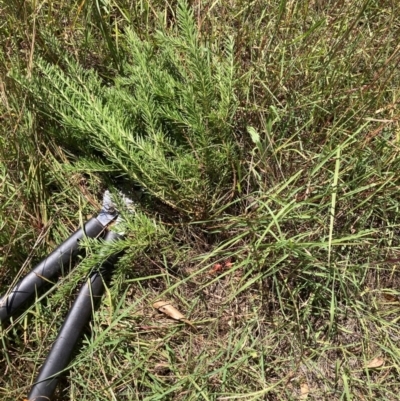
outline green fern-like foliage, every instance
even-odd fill
[[[167,28],[160,23],[160,29],[144,42],[134,31],[126,31],[124,38],[123,50],[125,57],[122,72],[107,84],[92,70],[85,70],[72,59],[64,60],[62,68],[37,57],[35,78],[29,81],[19,80],[32,94],[41,111],[52,117],[63,133],[58,139],[73,141],[87,158],[98,153],[111,168],[140,184],[150,194],[189,217],[207,217],[214,213],[219,199],[232,189],[235,161],[237,150],[232,126],[236,109],[233,43],[228,40],[224,45],[224,51],[217,51],[208,47],[200,40],[193,16],[186,2],[179,2],[176,28]],[[82,169],[85,165],[85,158],[78,160]]]

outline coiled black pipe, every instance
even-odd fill
[[[73,349],[82,334],[84,328],[91,318],[93,311],[93,307],[95,307],[104,291],[104,278],[110,274],[115,263],[120,255],[111,255],[102,265],[99,270],[92,274],[87,283],[83,285],[74,303],[71,308],[63,325],[41,369],[37,379],[33,385],[26,401],[47,401],[51,400],[56,387],[59,375],[64,371],[70,360]],[[114,241],[123,237],[119,234],[109,231],[104,238],[105,241]]]
[[[104,231],[105,227],[95,218],[91,218],[84,226],[73,234],[49,255],[44,259],[13,288],[10,292],[0,299],[0,322],[4,321],[14,314],[24,303],[33,297],[39,288],[59,273],[62,268],[69,265],[79,250],[79,241],[83,239],[85,235],[89,237],[97,237]]]

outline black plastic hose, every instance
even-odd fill
[[[81,336],[84,328],[90,320],[93,312],[93,308],[97,305],[104,291],[104,278],[110,274],[115,263],[121,254],[116,255],[111,255],[102,265],[99,270],[92,274],[87,283],[83,285],[74,303],[71,308],[61,329],[52,347],[50,352],[43,365],[36,381],[33,385],[26,401],[47,401],[51,400],[56,387],[59,375],[64,371],[70,361],[73,349]],[[104,238],[105,241],[114,241],[123,237],[114,232],[108,232]]]
[[[14,314],[24,303],[34,296],[39,288],[59,273],[62,268],[68,266],[71,262],[72,258],[75,257],[79,250],[79,242],[84,236],[93,237],[97,237],[104,231],[105,227],[95,218],[91,218],[84,226],[73,234],[49,255],[44,259],[28,274],[6,295],[0,299],[0,322],[4,321]]]

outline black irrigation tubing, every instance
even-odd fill
[[[48,401],[52,399],[57,384],[58,378],[67,368],[71,358],[72,352],[83,332],[102,296],[106,283],[110,277],[114,266],[122,252],[107,257],[95,270],[83,285],[64,322],[47,358],[40,370],[39,375],[33,385],[26,401]],[[107,242],[119,240],[125,236],[106,229],[119,216],[111,201],[110,194],[106,191],[103,198],[103,207],[98,216],[87,221],[84,226],[73,234],[37,265],[9,291],[0,300],[0,325],[16,313],[36,295],[39,289],[54,278],[61,271],[70,266],[71,262],[80,250],[80,242],[84,237],[97,238],[105,237],[102,239]],[[126,202],[131,201],[126,197]]]
[[[58,378],[66,368],[70,361],[72,352],[82,334],[85,327],[90,320],[95,307],[97,306],[105,288],[105,282],[112,272],[114,265],[121,254],[113,254],[106,259],[102,264],[99,269],[92,274],[88,280],[82,287],[64,322],[47,358],[43,365],[37,378],[33,385],[26,401],[47,401],[51,400],[57,384]],[[112,231],[108,231],[104,238],[105,241],[115,241],[124,237]]]
[[[53,278],[65,267],[69,266],[72,260],[79,251],[79,242],[86,236],[94,238],[100,236],[106,227],[96,218],[92,218],[86,222],[83,228],[79,229],[66,240],[47,257],[45,258],[13,288],[4,296],[0,300],[0,323],[5,321],[19,310],[22,305],[35,296],[37,290],[47,283]]]

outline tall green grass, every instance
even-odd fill
[[[72,362],[69,376],[60,383],[59,400],[222,400],[226,399],[315,400],[397,399],[397,379],[399,371],[398,322],[399,307],[398,272],[399,61],[399,7],[393,2],[358,1],[352,2],[256,2],[199,2],[125,1],[41,4],[17,2],[2,4],[1,101],[2,118],[0,191],[1,287],[4,291],[16,273],[22,273],[96,210],[103,188],[138,184],[145,190],[134,216],[125,216],[128,236],[122,245],[127,250],[89,333]],[[2,396],[5,401],[24,396],[63,320],[76,284],[98,261],[98,245],[86,242],[88,256],[71,275],[62,279],[53,291],[2,331]],[[194,324],[196,329],[158,314],[151,306],[155,299],[170,299]],[[367,367],[378,356],[384,362],[378,368]]]

